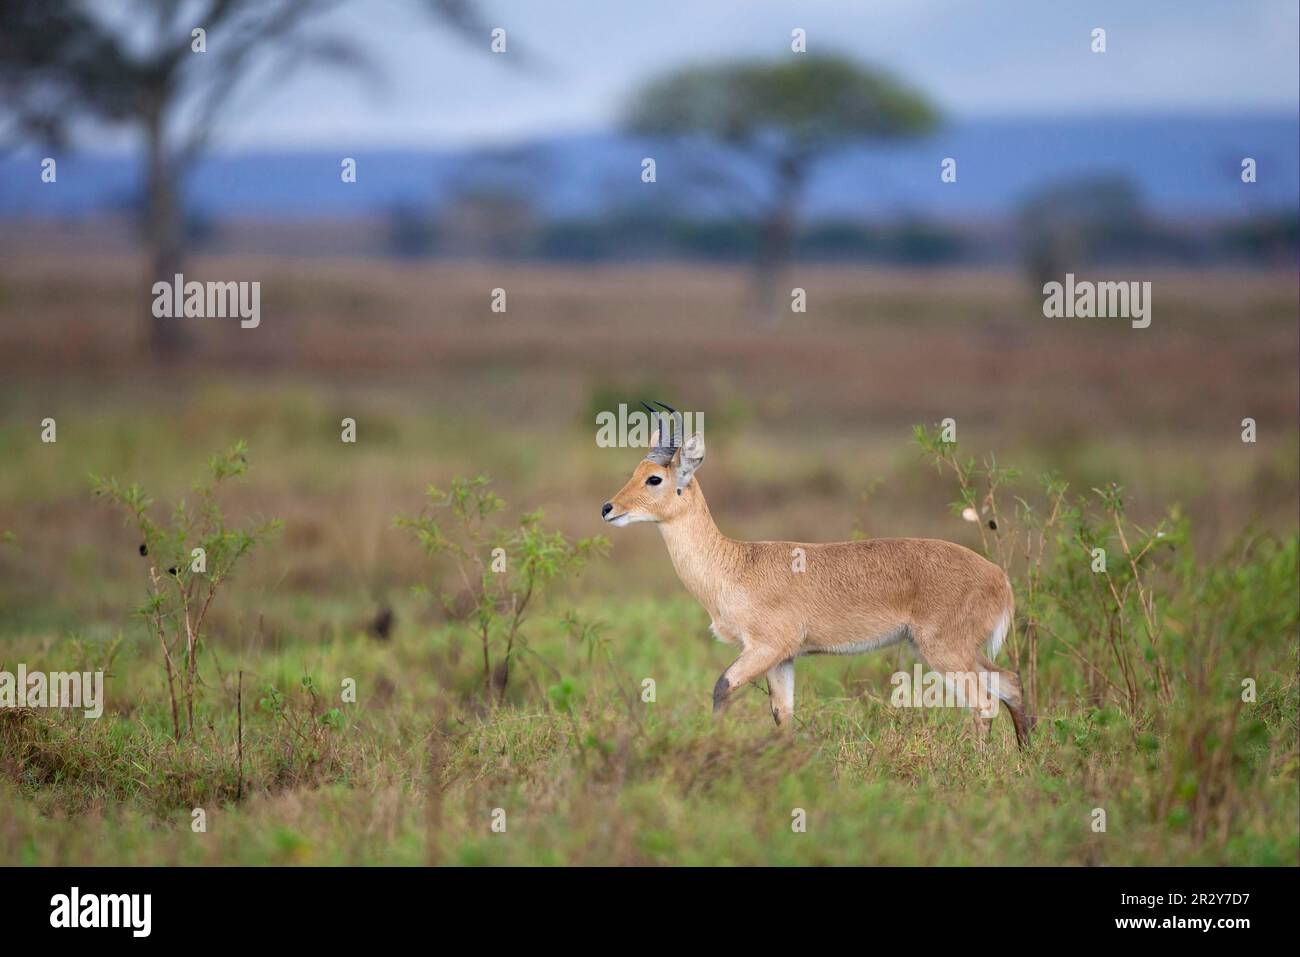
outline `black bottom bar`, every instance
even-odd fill
[[[1190,942],[1194,938],[1222,948],[1259,932],[1278,934],[1293,928],[1296,871],[1288,869],[1098,869],[624,870],[202,869],[8,869],[1,906],[7,945],[32,937],[137,940],[216,944],[243,942],[367,942],[399,932],[428,933],[431,944],[449,932],[487,935],[494,946],[516,933],[526,944],[547,937],[633,941],[685,923],[760,938],[777,928],[802,936],[823,931],[862,936],[863,945],[889,930],[921,944],[980,940],[994,951],[1019,950],[1016,940],[1086,942],[1100,939]],[[70,926],[116,921],[117,927]]]

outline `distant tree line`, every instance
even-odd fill
[[[1020,264],[1031,282],[1042,283],[1067,271],[1099,265],[1196,265],[1220,262],[1265,266],[1293,263],[1300,252],[1300,234],[1294,214],[1276,213],[1195,225],[1166,222],[1154,216],[1079,224],[1053,219],[1043,223],[1026,222],[1029,211],[1008,223],[966,224],[915,217],[876,222],[820,221],[806,223],[790,237],[790,259],[795,263],[874,263],[923,267],[962,264]],[[465,258],[516,261],[534,260],[582,263],[644,262],[657,260],[752,265],[763,243],[763,223],[743,218],[699,219],[634,212],[593,219],[515,221],[498,235],[475,232],[465,238],[461,218],[447,219],[432,210],[405,206],[391,210],[386,231],[386,254],[400,258]]]

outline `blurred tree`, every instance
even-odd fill
[[[780,315],[774,291],[791,254],[803,190],[815,164],[835,151],[862,140],[884,140],[924,134],[936,126],[938,115],[926,98],[883,73],[841,57],[800,54],[780,63],[740,63],[687,68],[652,82],[634,98],[627,120],[630,130],[641,135],[698,135],[721,141],[764,169],[771,185],[761,196],[749,190],[758,207],[761,231],[757,259],[757,295],[759,307],[772,319]],[[710,177],[733,191],[747,188],[743,178],[721,160],[711,164]]]
[[[145,145],[145,226],[150,255],[150,284],[181,271],[184,241],[181,194],[184,178],[213,136],[215,122],[254,75],[279,84],[288,71],[309,60],[357,70],[370,64],[352,37],[327,33],[317,27],[322,16],[343,6],[346,0],[137,0],[111,6],[84,0],[5,0],[0,6],[0,91],[17,132],[58,146],[68,144],[74,124],[90,121],[107,127],[128,126],[140,132]],[[486,36],[471,0],[419,0],[414,4],[462,32]],[[162,354],[174,354],[185,345],[181,323],[153,318],[150,311],[152,345]],[[205,52],[197,53],[194,30],[202,29]]]
[[[1256,263],[1268,263],[1280,266],[1293,264],[1300,249],[1300,224],[1295,215],[1289,212],[1275,213],[1256,213],[1243,220],[1233,221],[1217,230],[1216,241],[1225,255]]]
[[[540,227],[539,219],[529,196],[522,192],[469,188],[456,191],[439,219],[439,230],[450,252],[460,256],[494,259],[517,259],[526,255],[536,245]]]
[[[538,245],[541,223],[535,195],[535,184],[538,179],[557,181],[561,174],[545,151],[527,146],[485,150],[477,154],[471,164],[453,174],[447,186],[448,197],[439,214],[438,227],[442,253],[465,257],[516,259],[526,255]]]
[[[1075,179],[1053,184],[1029,196],[1020,208],[1019,221],[1024,244],[1023,257],[1029,280],[1037,292],[1048,281],[1062,281],[1065,273],[1107,257],[1131,256],[1141,248],[1147,230],[1146,219],[1137,186],[1123,177],[1106,175]]]
[[[390,255],[406,259],[418,259],[431,255],[436,249],[438,234],[431,212],[425,207],[405,202],[398,202],[390,208],[387,219],[386,247]]]

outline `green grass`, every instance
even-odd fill
[[[634,602],[606,621],[609,656],[591,654],[552,622],[535,630],[536,662],[517,666],[504,705],[488,709],[478,703],[474,648],[451,626],[400,628],[388,643],[358,633],[235,655],[217,647],[204,672],[200,729],[192,742],[173,743],[155,651],[143,637],[125,642],[110,669],[108,710],[99,722],[63,713],[0,713],[0,859],[8,863],[627,864],[1295,864],[1297,857],[1296,676],[1283,666],[1260,680],[1259,700],[1240,728],[1226,825],[1198,834],[1187,816],[1161,807],[1170,772],[1187,756],[1177,730],[1140,730],[1116,709],[1053,696],[1029,751],[1017,751],[1004,715],[986,752],[976,751],[964,712],[889,708],[887,674],[909,662],[905,654],[800,663],[795,733],[772,728],[761,688],[749,688],[719,723],[709,716],[709,688],[730,655],[707,638],[701,611],[675,597],[662,605]],[[84,652],[54,643],[25,647],[11,641],[7,654],[35,667]],[[267,685],[280,689],[307,730],[302,740],[259,702]],[[243,669],[244,767],[241,787],[236,755],[235,668]],[[320,696],[313,713],[342,708],[339,728],[313,722],[301,675],[310,674]],[[344,678],[356,679],[359,701],[342,705],[336,692]],[[656,702],[641,702],[641,681],[656,680]],[[208,815],[205,834],[190,829],[196,806]],[[1092,831],[1092,811],[1106,809],[1106,832]],[[791,830],[794,809],[806,811],[807,832]],[[490,829],[496,807],[505,810],[505,834]],[[1276,648],[1278,666],[1297,652],[1293,644]]]
[[[98,722],[65,713],[0,711],[0,863],[89,864],[1296,864],[1299,853],[1297,579],[1294,432],[1245,449],[1234,432],[1148,442],[1091,433],[1046,451],[1031,439],[999,448],[999,462],[1057,467],[1077,491],[1115,479],[1130,490],[1144,525],[1181,503],[1203,539],[1161,558],[1160,605],[1174,693],[1166,705],[1151,694],[1148,648],[1136,643],[1141,705],[1131,711],[1087,681],[1082,664],[1051,634],[1041,642],[1039,723],[1031,749],[1019,752],[1004,714],[986,751],[977,750],[965,712],[890,708],[890,674],[913,665],[910,649],[798,663],[794,733],[773,728],[762,688],[747,688],[719,722],[710,718],[711,687],[735,654],[709,636],[707,615],[685,595],[652,528],[627,529],[530,617],[503,702],[485,706],[478,644],[410,588],[451,586],[392,519],[421,509],[425,484],[483,471],[493,474],[512,514],[544,504],[548,523],[575,538],[600,533],[598,505],[623,482],[636,453],[595,449],[587,427],[501,419],[517,383],[485,387],[484,414],[422,400],[409,383],[345,393],[314,384],[197,381],[165,388],[77,383],[41,394],[0,393],[0,536],[0,634],[0,669],[106,669],[107,709]],[[928,535],[979,544],[948,506],[957,494],[900,434],[782,431],[739,422],[714,445],[702,479],[723,532],[743,537],[850,538],[856,524],[868,535]],[[227,491],[231,521],[283,517],[284,532],[242,564],[208,619],[193,739],[174,742],[158,643],[132,613],[147,597],[136,534],[89,494],[88,472],[141,481],[163,502],[184,494],[209,454],[247,437],[252,471]],[[578,423],[588,396],[557,398],[541,386],[527,395],[563,409],[540,422]],[[1231,559],[1224,548],[1261,516],[1266,533]],[[397,621],[387,642],[367,634],[367,624],[387,605]],[[46,413],[59,417],[59,444],[39,445],[34,427]],[[336,423],[345,414],[359,418],[359,445],[341,448]],[[577,637],[560,620],[568,612],[599,628],[597,644]],[[243,767],[238,758],[236,697],[242,671]],[[1242,678],[1258,682],[1258,700],[1237,707]],[[356,680],[356,704],[339,699],[343,679]],[[806,811],[807,832],[792,831],[792,812]],[[191,830],[193,809],[206,812],[206,832]],[[506,812],[506,833],[491,830],[495,808]],[[644,679],[655,680],[656,701],[641,701]],[[1094,809],[1106,811],[1106,832],[1093,831]],[[1060,635],[1076,640],[1070,621],[1054,617]],[[287,703],[266,708],[272,686]],[[1128,634],[1141,628],[1126,605]],[[1065,604],[1088,598],[1062,589]]]

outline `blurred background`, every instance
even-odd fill
[[[1249,527],[1294,529],[1297,468],[1298,13],[1290,0],[956,4],[927,0],[617,4],[496,0],[69,2],[7,2],[0,14],[0,462],[0,614],[10,634],[106,629],[128,603],[118,588],[138,576],[120,520],[89,500],[87,472],[141,480],[163,499],[179,494],[209,453],[247,438],[252,472],[233,492],[233,512],[286,518],[282,544],[259,555],[239,627],[309,635],[367,617],[420,577],[416,548],[390,527],[393,514],[418,509],[425,484],[485,471],[512,507],[540,507],[569,535],[599,534],[599,505],[622,484],[640,452],[596,447],[596,413],[648,397],[704,413],[711,454],[701,476],[722,531],[740,538],[841,539],[859,535],[930,535],[972,543],[976,532],[948,509],[953,493],[910,444],[911,426],[954,417],[963,449],[1033,473],[1055,469],[1079,489],[1118,481],[1140,518],[1176,505],[1194,518],[1194,539],[1212,549]],[[261,282],[261,324],[152,318],[152,284],[180,272],[192,280]],[[1042,283],[1065,276],[1152,283],[1152,322],[1043,318]],[[599,600],[674,580],[656,534],[633,528],[588,573]],[[357,444],[339,442],[341,418],[357,419]],[[1242,418],[1258,421],[1259,442],[1241,442]],[[44,418],[57,420],[57,443],[39,441]],[[806,312],[789,309],[794,287],[806,291]]]

